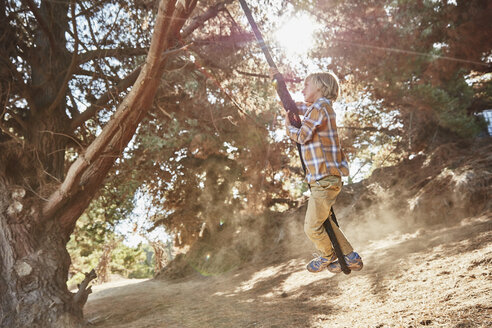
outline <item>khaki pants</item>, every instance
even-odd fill
[[[341,177],[337,176],[328,176],[318,181],[310,184],[311,190],[311,195],[308,204],[304,226],[304,230],[309,239],[312,241],[323,257],[328,258],[332,256],[334,252],[331,242],[328,235],[323,226],[323,222],[329,217],[331,207],[335,202],[337,196],[341,190],[342,184]],[[344,255],[351,253],[353,249],[343,233],[330,218],[330,222]]]

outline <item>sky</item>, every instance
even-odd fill
[[[144,234],[150,241],[160,241],[165,243],[173,238],[164,228],[163,226],[159,226],[150,232],[146,232],[152,225],[149,219],[152,216],[156,214],[156,209],[151,207],[151,199],[140,190],[136,195],[136,205],[129,218],[118,223],[115,228],[115,232],[125,238],[123,242],[126,246],[132,247],[136,247],[140,244],[148,244],[147,240],[140,235]]]

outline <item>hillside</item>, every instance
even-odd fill
[[[488,139],[474,144],[450,144],[439,147],[427,156],[419,155],[396,166],[376,170],[370,178],[360,183],[346,186],[335,208],[342,227],[365,262],[364,270],[349,275],[328,273],[312,274],[303,269],[314,251],[301,230],[305,206],[273,217],[259,226],[265,229],[255,235],[251,228],[228,247],[223,247],[217,260],[203,256],[203,245],[223,245],[228,238],[218,236],[196,245],[186,257],[180,257],[163,272],[158,279],[97,291],[91,295],[85,309],[85,316],[92,327],[379,327],[448,327],[459,328],[492,326],[492,204],[491,200],[492,145]],[[252,255],[246,260],[237,254],[249,253],[236,248],[246,243]]]

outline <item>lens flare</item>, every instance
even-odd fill
[[[283,49],[284,48],[288,55],[293,56],[298,55],[296,56],[305,55],[314,45],[315,40],[314,37],[314,33],[321,28],[320,24],[316,22],[314,17],[306,13],[301,13],[294,16],[285,17],[281,20],[284,22],[280,24],[280,28],[275,33],[275,38]]]

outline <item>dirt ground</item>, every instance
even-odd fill
[[[311,247],[303,247],[305,236],[299,232],[299,247],[289,259],[258,261],[238,267],[222,275],[205,277],[198,274],[178,281],[150,280],[126,285],[120,281],[118,287],[101,286],[91,295],[85,309],[85,315],[90,327],[142,328],[147,327],[349,327],[451,327],[455,328],[492,327],[492,212],[484,215],[467,218],[450,226],[417,229],[411,234],[387,234],[383,239],[362,241],[355,245],[364,260],[364,270],[347,275],[325,272],[314,274],[305,271],[305,265],[311,255]]]

